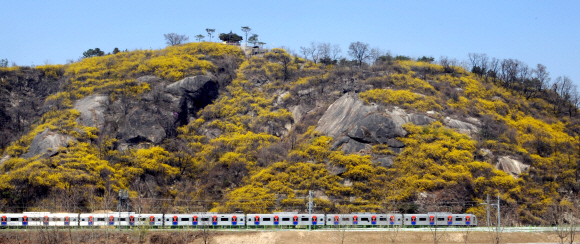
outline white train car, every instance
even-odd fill
[[[245,218],[244,214],[215,214],[211,216],[211,221],[213,226],[245,226]]]
[[[394,214],[388,213],[390,214],[386,214],[387,220],[388,221],[388,225],[397,226],[401,226],[405,223],[404,222],[403,214]]]
[[[383,223],[387,225],[387,221],[385,221],[386,215],[384,214],[368,213],[364,212],[362,213],[358,213],[344,214],[338,215],[339,217],[339,225],[356,226],[370,226],[377,225],[379,222],[379,217],[383,217]],[[336,215],[335,218],[336,220]]]
[[[109,212],[107,217],[108,225],[113,226],[133,226],[134,224],[134,217],[130,217],[135,215],[135,213],[133,212]]]
[[[274,226],[274,219],[275,215],[273,214],[247,214],[247,220],[246,222],[247,226]]]
[[[23,219],[27,219],[27,221],[26,225],[29,226],[41,226],[48,225],[49,221],[49,217],[47,216],[51,213],[49,212],[24,212],[23,215]]]
[[[87,213],[83,214],[80,214],[79,218],[80,218],[79,222],[79,226],[83,227],[88,226],[106,226],[110,225],[110,214],[98,213]]]
[[[24,215],[21,213],[3,213],[1,214],[0,215],[0,226],[5,227],[11,227],[26,226],[27,224],[27,218],[24,218]]]
[[[177,226],[196,226],[194,227],[203,226],[209,226],[213,225],[213,217],[218,215],[216,213],[191,213],[187,214],[164,214],[164,224],[166,227]]]
[[[130,225],[139,226],[149,225],[150,226],[163,226],[163,214],[134,214],[129,216]]]
[[[48,218],[48,226],[78,226],[79,218],[79,214],[73,213],[50,213],[46,215]]]

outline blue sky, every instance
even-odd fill
[[[98,47],[109,53],[116,47],[123,49],[159,49],[165,46],[163,34],[173,32],[190,36],[190,41],[195,41],[194,35],[205,34],[205,28],[213,28],[220,32],[233,31],[241,35],[240,26],[248,26],[270,46],[286,46],[296,51],[312,42],[327,42],[340,45],[345,56],[349,42],[361,41],[395,54],[416,57],[425,55],[435,57],[446,56],[466,61],[468,52],[487,53],[490,57],[519,59],[531,66],[541,63],[547,66],[552,78],[565,74],[580,86],[580,1],[330,1],[128,1],[18,1],[2,0],[0,4],[0,20],[2,24],[0,39],[0,59],[5,58],[20,65],[43,64],[47,61],[54,64],[65,63],[67,59],[78,59],[86,49]]]

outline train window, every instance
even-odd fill
[[[428,219],[426,218],[419,218],[419,221],[426,221]]]
[[[263,218],[263,221],[271,221],[271,218]]]
[[[220,221],[229,221],[229,218],[220,218]]]
[[[350,218],[342,218],[342,221],[350,221]]]
[[[159,219],[158,217],[157,221],[161,221],[160,217]]]
[[[181,218],[181,221],[188,222],[189,222],[189,218]]]
[[[463,219],[461,218],[456,218],[455,221],[463,221]]]
[[[126,218],[120,218],[119,221],[126,221]]]
[[[105,218],[97,218],[96,221],[105,221]]]
[[[10,218],[9,222],[10,221],[19,221],[19,218]]]
[[[167,217],[166,221],[170,221],[169,217],[168,219]]]
[[[146,218],[139,218],[139,221],[145,222],[149,219]]]
[[[362,218],[359,220],[364,221],[365,221],[369,222],[369,218]]]
[[[83,220],[83,222],[87,220],[83,219],[85,218],[81,219],[82,222]]]
[[[302,220],[300,221],[309,221],[309,218],[305,217],[307,218],[304,217],[300,219]]]
[[[282,221],[290,221],[290,218],[282,218]]]
[[[382,217],[378,219],[380,220],[378,221],[387,221],[387,218]]]
[[[76,218],[71,218],[71,221],[77,221]]]
[[[244,221],[244,219],[242,218],[240,218],[240,221]]]
[[[400,218],[396,219],[399,221],[402,219]]]
[[[203,218],[201,218],[201,221],[204,222],[209,221],[209,218],[207,217]]]
[[[445,221],[445,218],[437,218],[437,221]]]
[[[252,219],[250,218],[248,218],[248,221],[252,221]]]

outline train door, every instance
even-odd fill
[[[66,226],[70,225],[70,217],[69,216],[65,216],[64,221],[64,225],[68,225]]]
[[[110,226],[114,225],[114,216],[110,216],[109,219],[109,225],[112,225]]]
[[[6,226],[7,224],[7,217],[6,216],[2,216],[1,218],[1,222],[2,226]]]
[[[274,225],[277,225],[275,226],[279,225],[279,217],[280,216],[276,215],[274,217]]]
[[[260,221],[260,217],[256,215],[255,218],[254,223],[256,224],[254,225],[259,225]]]
[[[24,217],[23,215],[23,220],[22,224],[23,226],[27,226],[28,224],[28,219],[26,215]]]
[[[237,225],[237,216],[233,215],[232,218],[232,225],[235,225],[233,226]]]
[[[198,225],[198,218],[195,214],[193,217],[193,225],[196,226]]]
[[[466,217],[466,225],[470,225],[470,217],[468,214]]]
[[[373,218],[371,220],[371,224],[374,225],[376,225],[376,216],[374,215],[370,218]]]
[[[429,220],[430,225],[434,225],[435,223],[434,224],[435,219],[434,221],[434,216],[432,215],[429,216],[430,222]]]
[[[412,225],[416,225],[416,216],[414,215],[412,216],[411,217],[411,221]]]
[[[293,225],[297,225],[298,223],[298,216],[293,216]]]
[[[358,224],[357,216],[355,214],[353,217],[353,224],[356,225]]]
[[[178,217],[177,216],[173,216],[173,218],[172,225],[177,226],[178,224]]]
[[[448,225],[452,225],[452,221],[453,219],[451,215],[449,215],[447,219]]]

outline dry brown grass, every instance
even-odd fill
[[[227,232],[219,231],[214,234],[210,243],[230,244],[304,244],[309,243],[324,244],[339,243],[336,231],[257,231]],[[72,242],[68,234],[62,230],[58,238],[51,238],[49,242],[44,241],[44,243],[106,243],[114,244],[119,243],[139,243],[138,236],[135,230],[110,231],[108,240],[105,231],[101,230],[97,231],[92,236],[89,230],[72,230]],[[201,231],[187,230],[154,230],[147,233],[144,243],[149,244],[174,244],[189,243],[196,244],[203,243]],[[557,243],[559,238],[553,233],[502,233],[502,243]],[[20,243],[24,244],[35,243],[42,243],[41,233],[34,230],[0,230],[0,243]],[[347,231],[344,242],[349,244],[364,243],[391,243],[390,239],[385,237],[385,233],[381,231]],[[433,237],[430,232],[402,231],[397,236],[396,243],[433,243]],[[464,233],[459,231],[446,231],[439,243],[464,243]],[[491,243],[491,235],[487,232],[470,232],[468,243]]]

